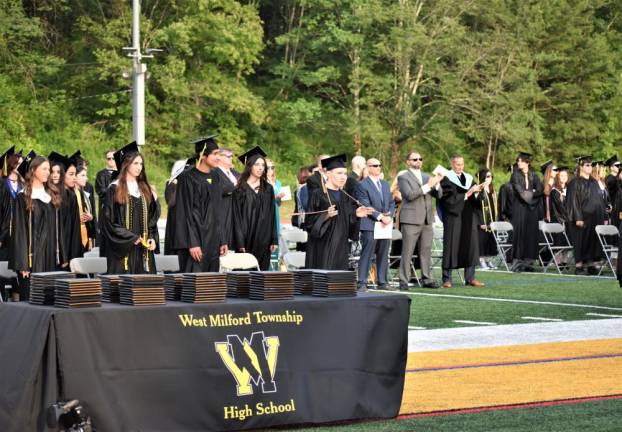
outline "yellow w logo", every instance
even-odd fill
[[[275,336],[266,337],[263,331],[252,333],[250,340],[244,338],[243,340],[237,335],[227,335],[227,342],[215,342],[215,348],[224,363],[235,379],[238,396],[253,395],[253,387],[258,387],[261,383],[261,392],[266,393],[276,392],[276,382],[274,381],[279,347],[279,338]]]

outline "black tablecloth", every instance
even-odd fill
[[[401,400],[407,351],[407,331],[410,299],[399,295],[367,294],[352,298],[323,298],[297,297],[291,301],[268,301],[228,300],[223,304],[201,305],[172,302],[160,307],[131,307],[106,304],[100,308],[68,310],[18,303],[0,304],[0,432],[45,430],[45,408],[58,400],[80,399],[98,431],[185,431],[230,430],[302,423],[317,423],[349,419],[390,418],[397,415]]]

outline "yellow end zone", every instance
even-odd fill
[[[408,357],[405,387],[400,414],[407,414],[516,404],[622,394],[622,339],[599,340],[508,346],[489,348],[412,353]]]

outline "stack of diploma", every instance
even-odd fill
[[[227,297],[240,298],[249,298],[250,282],[250,272],[246,271],[233,271],[227,273]]]
[[[120,303],[120,298],[119,287],[121,280],[119,275],[100,275],[101,284],[102,288],[102,300],[106,302],[113,303]]]
[[[283,300],[292,299],[294,295],[294,278],[292,272],[280,272],[262,271],[260,272],[254,271],[250,273],[250,289],[249,298],[253,300]]]
[[[164,284],[165,294],[166,300],[171,301],[181,301],[182,290],[183,286],[184,274],[178,273],[173,274],[164,274]]]
[[[164,281],[164,276],[160,275],[146,274],[138,275],[120,275],[121,281],[119,286],[120,298],[120,303],[124,305],[132,305],[136,306],[149,305],[162,305],[166,304],[164,289],[163,285]]]
[[[192,273],[184,274],[181,300],[190,303],[215,303],[224,302],[227,292],[226,275],[222,273],[210,272]]]
[[[75,274],[58,270],[57,272],[50,272],[32,273],[30,277],[30,292],[29,303],[37,305],[54,305],[55,287],[55,281],[60,278],[75,278]]]
[[[296,295],[312,295],[313,287],[313,270],[306,270],[297,270],[293,271],[294,277],[294,291]]]
[[[55,307],[71,308],[96,307],[101,306],[102,294],[101,281],[98,279],[72,279],[57,279],[55,285]]]
[[[357,295],[356,287],[357,289],[356,273],[353,271],[327,270],[313,270],[313,296],[330,297],[355,296]]]

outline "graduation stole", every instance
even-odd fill
[[[29,211],[29,233],[28,238],[29,236],[28,243],[28,262],[29,270],[32,270],[33,261],[32,244],[32,207]],[[31,206],[33,205],[31,200]]]
[[[81,191],[76,189],[75,192],[77,199],[79,213],[80,219],[80,228],[81,242],[82,246],[86,248],[88,244],[88,234],[85,222],[82,222],[81,218],[84,211],[82,199],[82,195]]]
[[[494,217],[497,213],[497,206],[496,199],[494,193],[490,193],[483,191],[485,198],[486,199],[482,199],[482,208],[484,223],[486,226],[486,232],[490,232],[490,223],[494,221]]]
[[[148,241],[147,224],[148,212],[146,200],[143,194],[141,192],[140,196],[142,211],[141,218],[142,226],[141,245],[144,249],[143,254],[143,262],[145,271],[150,273],[149,252],[148,248],[149,244]],[[126,204],[126,219],[125,223],[127,231],[131,231],[133,218],[133,210],[131,202],[131,197],[128,192]],[[124,258],[124,267],[125,271],[129,271],[129,255]]]
[[[466,181],[464,186],[460,181],[459,176],[453,171],[449,171],[445,177],[452,183],[461,188],[464,189],[469,190],[473,183],[473,176],[467,173],[463,173],[465,177]]]

